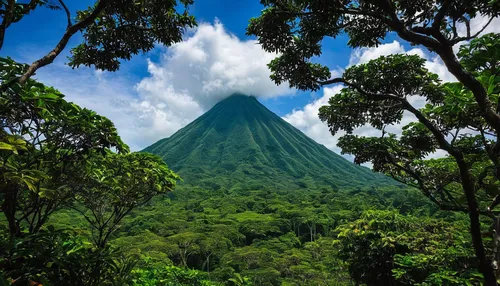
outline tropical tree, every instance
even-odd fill
[[[84,240],[82,236],[49,228],[25,237],[17,237],[5,245],[0,242],[0,250],[2,254],[0,258],[0,277],[9,278],[7,283],[2,285],[87,285],[91,286],[110,285],[128,285],[132,279],[131,272],[136,263],[130,258],[121,257],[116,250],[108,248],[104,249],[96,248]]]
[[[204,260],[202,264],[202,270],[204,267],[209,274],[211,270],[211,259],[212,263],[221,257],[228,252],[232,244],[231,240],[225,237],[223,233],[209,232],[206,236],[200,239],[199,243],[200,252],[202,255]]]
[[[329,105],[320,109],[320,118],[328,124],[333,135],[339,130],[344,130],[348,133],[338,141],[344,153],[354,154],[356,163],[372,162],[374,170],[383,172],[402,182],[418,188],[442,209],[467,212],[470,218],[472,239],[485,279],[493,274],[493,268],[498,270],[498,244],[484,247],[481,231],[480,215],[490,217],[496,234],[495,241],[498,234],[498,216],[493,209],[498,202],[500,194],[497,169],[498,159],[494,150],[496,134],[493,127],[483,118],[471,92],[460,83],[440,83],[437,76],[428,72],[424,67],[424,60],[414,56],[395,55],[374,60],[366,64],[348,68],[343,77],[348,86],[330,100]],[[385,126],[397,123],[401,120],[404,112],[412,113],[418,120],[403,127],[401,136],[383,132],[381,137],[362,137],[351,134],[355,128],[367,124],[384,131]],[[493,101],[498,102],[498,76],[490,70],[473,71],[488,91],[488,95]],[[474,40],[470,46],[462,47],[461,54],[473,54],[478,43],[484,41],[498,42],[498,35],[491,34]],[[425,98],[428,103],[424,108],[418,109],[410,103],[409,97],[418,96]],[[448,155],[437,159],[427,159],[438,149],[444,150]],[[463,58],[464,66],[470,65],[468,58]],[[494,256],[491,263],[487,256]],[[402,70],[408,71],[404,73],[396,72]]]
[[[54,89],[30,79],[23,86],[18,83],[12,84],[0,94],[0,173],[0,191],[2,202],[2,211],[6,216],[11,234],[17,236],[20,232],[20,222],[25,221],[29,227],[29,232],[37,232],[51,213],[72,196],[75,186],[75,176],[79,171],[79,166],[89,158],[90,154],[104,152],[111,147],[122,153],[128,152],[128,148],[121,140],[112,122],[90,110],[84,109],[64,100],[64,95]],[[8,58],[1,58],[0,81],[4,82],[23,73],[26,67]]]
[[[172,191],[179,177],[169,169],[162,159],[152,154],[144,153],[115,154],[110,152],[104,156],[96,156],[87,162],[84,170],[79,171],[84,173],[79,187],[72,202],[71,208],[82,214],[91,226],[93,241],[97,247],[104,248],[110,237],[116,230],[124,217],[134,209],[150,201],[154,196]]]
[[[201,237],[201,234],[187,231],[177,234],[168,237],[168,241],[172,244],[169,250],[169,255],[172,257],[177,257],[180,261],[180,265],[184,267],[188,267],[188,261],[189,257],[200,252],[200,247],[198,243]]]
[[[443,208],[465,211],[469,214],[473,245],[486,285],[497,285],[494,269],[499,269],[497,259],[492,263],[489,258],[481,233],[480,214],[492,214],[478,202],[478,191],[488,175],[495,181],[499,180],[495,172],[500,151],[496,136],[500,130],[500,111],[498,107],[498,36],[493,34],[481,39],[476,39],[500,12],[499,1],[421,1],[417,4],[406,1],[270,1],[261,1],[267,7],[259,18],[251,19],[247,33],[257,36],[264,50],[281,54],[269,64],[272,73],[271,77],[277,84],[288,81],[291,86],[304,90],[316,90],[327,84],[343,83],[347,88],[330,100],[329,105],[321,110],[321,119],[328,123],[332,134],[342,130],[352,133],[355,128],[368,124],[383,131],[385,126],[400,122],[404,112],[412,113],[419,121],[406,128],[402,138],[396,140],[395,136],[384,132],[382,138],[362,142],[350,134],[339,142],[346,152],[355,154],[357,163],[379,160],[383,157],[393,163],[381,164],[374,162],[374,170],[387,171],[397,178],[417,186],[433,201],[439,202],[437,193],[450,193],[449,187],[463,194],[462,204],[457,207],[451,198],[454,194],[444,194],[445,203],[439,203]],[[341,78],[331,78],[331,72],[327,67],[310,61],[322,52],[321,42],[326,37],[334,37],[343,32],[348,33],[350,47],[376,47],[390,31],[413,45],[420,45],[437,54],[447,68],[460,82],[443,86],[436,77],[423,68],[424,61],[415,56],[396,56],[384,57],[366,64],[348,69]],[[429,167],[416,173],[412,167],[438,148],[446,151],[453,175],[444,179],[432,174],[437,169]],[[472,158],[475,151],[481,153],[487,168],[483,176],[473,175]],[[423,97],[430,105],[421,111],[407,99],[417,95]],[[471,21],[477,16],[487,17],[488,23],[477,31],[471,31]],[[459,53],[460,61],[454,51],[454,46],[470,40],[474,40]],[[383,156],[376,152],[375,141],[386,147]],[[480,134],[463,135],[471,128]],[[494,247],[489,256],[496,256],[498,252]],[[399,149],[392,148],[395,139],[398,143]],[[466,34],[459,34],[462,25]],[[445,175],[445,171],[439,168],[440,174]],[[454,117],[466,114],[466,118]],[[378,167],[385,164],[385,170]]]
[[[18,2],[14,0],[0,1],[0,50],[3,46],[6,30],[13,24],[20,21],[33,10],[46,8],[64,11],[67,17],[67,27],[56,46],[44,56],[34,62],[21,74],[11,78],[6,82],[2,82],[2,89],[14,81],[24,84],[40,68],[52,63],[57,56],[66,48],[70,39],[79,32],[83,32],[83,42],[72,49],[69,65],[73,67],[83,66],[93,66],[101,70],[116,71],[120,65],[120,60],[128,60],[135,54],[152,50],[157,43],[169,46],[182,40],[182,33],[185,28],[196,26],[194,17],[188,14],[188,6],[193,4],[193,0],[175,0],[165,1],[143,0],[139,1],[127,0],[97,0],[87,10],[77,11],[74,16],[64,1],[30,0],[28,4]],[[185,7],[183,12],[176,12],[181,7]]]
[[[473,270],[474,261],[469,243],[463,235],[467,233],[462,222],[453,224],[432,219],[403,216],[394,211],[365,211],[358,220],[340,226],[336,229],[338,237],[334,244],[339,248],[339,257],[348,262],[349,273],[355,282],[367,285],[474,285],[480,283],[481,275]]]

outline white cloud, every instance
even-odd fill
[[[428,60],[425,65],[430,72],[437,73],[442,80],[447,82],[456,80],[454,76],[450,73],[448,71],[438,56],[431,56],[425,52],[420,48],[416,48],[406,51],[402,44],[395,40],[391,43],[383,44],[373,48],[363,48],[355,49],[351,54],[348,67],[359,64],[365,64],[371,60],[379,58],[381,56],[386,56],[394,54],[402,54],[417,55]]]
[[[406,52],[404,48],[398,41],[394,40],[392,43],[382,44],[375,48],[360,48],[356,49],[352,52],[350,57],[349,66],[366,63],[381,56],[387,56],[387,55],[403,53]]]
[[[264,52],[255,40],[241,41],[235,36],[228,33],[220,22],[216,21],[214,25],[206,24],[201,24],[192,36],[170,48],[168,53],[157,63],[150,62],[148,69],[151,76],[141,81],[138,86],[139,93],[158,98],[164,98],[163,89],[167,87],[176,93],[182,93],[181,100],[190,97],[204,110],[209,108],[222,99],[236,92],[267,98],[283,95],[290,95],[291,91],[286,83],[279,86],[275,85],[269,78],[270,72],[267,65],[276,55]]]
[[[110,118],[116,125],[122,138],[134,150],[141,149],[158,140],[169,136],[189,123],[222,99],[236,92],[267,98],[293,94],[287,83],[277,86],[269,79],[270,72],[266,65],[276,56],[262,50],[255,40],[243,41],[227,32],[218,20],[213,24],[202,23],[181,42],[165,50],[163,54],[157,62],[149,61],[147,66],[148,76],[139,81],[123,76],[123,70],[117,73],[97,72],[87,69],[71,70],[59,62],[40,70],[37,77],[47,84],[54,86],[66,94],[68,99]]]
[[[488,22],[489,18],[482,16],[478,16],[476,17],[471,19],[470,23],[470,27],[471,35],[473,35],[480,31]],[[496,16],[486,28],[480,35],[483,35],[489,33],[496,32],[496,33],[500,32],[500,18]],[[457,31],[460,36],[467,36],[467,29],[465,24],[459,24],[458,27]]]
[[[327,105],[329,99],[340,91],[342,87],[338,85],[330,88],[328,87],[323,88],[323,96],[320,98],[306,105],[301,109],[294,110],[282,118],[297,128],[313,139],[317,142],[338,153],[340,153],[340,149],[336,146],[339,135],[332,136],[326,124],[320,121],[318,116],[319,108],[322,106]]]

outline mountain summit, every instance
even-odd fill
[[[211,189],[227,188],[252,189],[260,189],[264,188],[275,189],[324,188],[332,189],[384,185],[395,185],[393,181],[366,168],[354,164],[314,141],[262,105],[255,97],[236,94],[220,102],[200,117],[168,138],[160,140],[144,150],[162,157],[172,170],[176,171],[184,180],[183,184]]]

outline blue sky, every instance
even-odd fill
[[[148,54],[135,56],[130,62],[124,62],[118,72],[113,73],[96,71],[89,68],[81,68],[73,70],[65,65],[70,48],[81,42],[81,35],[74,36],[66,49],[52,65],[39,70],[35,77],[46,84],[54,86],[65,94],[68,100],[97,111],[113,120],[124,140],[135,150],[139,150],[160,139],[169,136],[207,110],[214,104],[232,92],[242,92],[256,95],[264,105],[318,142],[337,152],[336,139],[329,134],[328,128],[317,119],[317,109],[339,90],[340,86],[328,87],[314,93],[291,90],[285,85],[277,87],[270,80],[266,64],[276,55],[266,54],[254,40],[244,34],[249,18],[258,16],[262,8],[258,0],[196,0],[190,11],[197,19],[200,27],[186,32],[185,41],[170,48],[159,46]],[[13,57],[17,61],[29,63],[49,52],[56,44],[66,28],[65,12],[46,9],[37,9],[20,22],[12,25],[7,32],[4,46],[0,55]],[[453,80],[439,60],[422,48],[409,46],[392,34],[377,48],[351,50],[347,45],[347,37],[342,35],[335,39],[326,39],[323,44],[323,55],[317,60],[328,66],[337,76],[349,65],[366,62],[379,56],[395,53],[409,53],[418,54],[428,59],[428,68],[447,81]],[[95,1],[66,1],[74,17],[76,10],[83,9]],[[359,134],[372,135],[377,133],[369,128],[361,128]],[[414,120],[408,116],[404,122]],[[498,21],[490,26],[498,27]]]

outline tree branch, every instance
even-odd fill
[[[376,93],[368,92],[363,89],[359,86],[355,84],[351,83],[347,81],[342,78],[336,78],[325,81],[318,81],[318,84],[322,85],[326,85],[336,83],[342,83],[348,86],[369,97],[373,100],[385,100],[389,99],[401,102],[406,101],[402,98],[394,94],[384,93],[385,94],[380,93]]]
[[[408,101],[404,99],[403,105],[406,110],[414,114],[420,122],[426,126],[429,131],[431,131],[438,142],[441,148],[449,153],[454,156],[458,153],[459,153],[457,149],[452,146],[446,139],[445,137],[433,123],[424,116],[421,112],[411,105]]]
[[[462,41],[465,41],[473,39],[479,36],[491,23],[494,18],[495,17],[491,17],[485,25],[478,31],[475,34],[471,35],[470,32],[470,25],[471,24],[467,25],[467,36],[463,37],[459,37],[452,40],[450,44],[454,45]],[[467,21],[466,23],[468,23]]]
[[[108,4],[111,0],[100,0],[95,7],[95,9],[86,17],[77,23],[68,27],[66,31],[59,42],[54,49],[47,54],[43,57],[37,60],[31,64],[27,70],[18,80],[19,84],[23,84],[32,76],[33,76],[38,69],[47,65],[53,62],[55,58],[59,55],[66,46],[70,38],[77,32],[85,28],[92,23]]]
[[[335,78],[333,79],[332,79],[324,81],[318,81],[317,83],[321,85],[326,85],[338,83],[344,83],[344,80],[341,78]]]
[[[434,17],[432,25],[432,29],[433,29],[439,32],[440,26],[441,21],[443,20],[447,10],[449,8],[451,1],[449,0],[445,0]]]
[[[5,34],[6,29],[10,26],[13,16],[13,14],[16,2],[15,0],[8,0],[6,7],[5,13],[1,24],[0,25],[0,50],[3,46],[3,45]]]
[[[68,23],[67,28],[71,27],[72,24],[70,11],[69,10],[67,6],[65,4],[63,0],[58,0],[61,5],[65,11],[67,17],[67,21]]]

